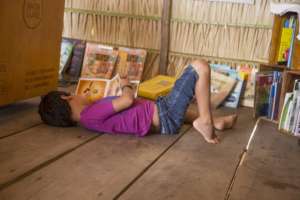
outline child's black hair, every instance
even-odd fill
[[[47,124],[54,126],[65,127],[75,126],[76,122],[72,120],[72,113],[71,108],[67,100],[62,99],[61,96],[69,96],[70,94],[65,92],[57,91],[53,91],[51,92],[50,92],[46,95],[42,97],[39,107],[39,111],[38,111],[41,117],[42,121],[43,121]]]

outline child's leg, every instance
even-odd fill
[[[197,102],[198,106],[199,116],[193,123],[194,128],[199,132],[201,133],[205,140],[209,143],[218,143],[218,140],[214,132],[213,123],[210,101],[210,67],[209,67],[207,62],[203,61],[193,61],[192,65],[198,73],[199,77],[198,81],[196,83],[195,91],[195,95]]]

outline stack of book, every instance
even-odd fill
[[[294,83],[294,87],[292,92],[290,92],[286,93],[282,110],[279,123],[279,129],[285,131],[286,131],[296,136],[300,136],[300,81],[298,78]]]
[[[256,75],[256,81],[255,102],[255,117],[264,116],[272,120],[276,120],[278,117],[278,113],[280,97],[280,93],[282,81],[282,73],[277,71],[269,71],[265,72],[258,72]]]
[[[285,18],[283,21],[280,41],[278,50],[277,63],[282,65],[286,65],[289,69],[293,68],[292,65],[292,57],[294,49],[295,36],[296,32],[297,16],[293,15],[290,16]]]

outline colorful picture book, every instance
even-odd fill
[[[244,92],[242,92],[241,97],[240,104],[243,106],[254,108],[255,88],[255,80],[256,74],[258,71],[258,67],[255,65],[242,65],[237,67],[237,71],[242,74],[243,74],[244,77],[246,82]]]
[[[256,78],[256,82],[255,103],[255,116],[257,117],[261,116],[265,116],[270,119],[275,121],[278,117],[279,100],[280,96],[280,91],[282,80],[282,73],[277,71],[268,71],[266,72],[258,72]]]
[[[94,102],[108,96],[121,96],[122,94],[121,81],[120,75],[116,75],[114,78],[110,79],[89,78],[80,78],[78,85],[77,84],[76,94],[82,96],[86,97],[90,102]],[[135,96],[137,96],[137,93],[139,85],[139,81],[132,81],[131,84],[133,87],[135,92]]]
[[[85,54],[86,42],[81,40],[75,39],[65,38],[62,40],[66,40],[70,42],[74,45],[70,62],[69,63],[66,70],[66,74],[68,81],[73,82],[77,82],[80,76],[83,63],[84,55]]]
[[[81,77],[86,78],[99,78],[110,79],[112,76],[113,72],[118,56],[118,51],[109,46],[102,45],[93,43],[87,43],[86,48],[83,66]]]
[[[282,64],[287,65],[288,69],[292,67],[292,57],[294,45],[295,35],[296,29],[297,17],[293,15],[292,16],[286,17],[283,20],[279,45],[278,52],[277,60],[278,64]]]
[[[222,64],[210,64],[211,68],[215,71],[221,73],[230,77],[236,80],[237,82],[232,90],[228,96],[223,103],[224,106],[226,107],[237,108],[239,105],[242,93],[244,92],[245,82],[245,75],[244,73],[240,73],[236,70],[231,68],[230,66]]]
[[[121,47],[119,49],[119,58],[118,60],[116,72],[120,74],[127,74],[128,78],[131,80],[140,81],[142,78],[144,67],[146,57],[147,53],[145,50],[141,49],[133,49]]]
[[[225,75],[219,72],[212,70],[211,73],[211,96],[212,106],[216,108],[217,107],[221,105],[230,94],[234,87],[236,83],[236,79],[231,77],[227,75]]]
[[[65,73],[68,67],[68,63],[69,63],[71,58],[72,52],[74,46],[73,43],[67,40],[62,40],[61,46],[60,57],[59,74],[59,79],[62,80]]]
[[[279,129],[282,130],[286,131],[294,135],[299,137],[300,135],[300,81],[298,78],[294,83],[294,88],[292,92],[290,92],[286,93],[282,110],[279,122]]]

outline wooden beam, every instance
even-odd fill
[[[171,16],[172,0],[164,0],[163,3],[163,8],[161,26],[161,40],[160,59],[160,64],[159,73],[161,74],[165,74],[167,73],[168,59],[169,50],[170,32],[170,24]]]

